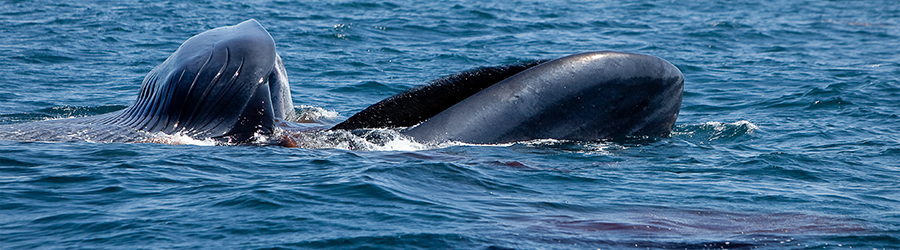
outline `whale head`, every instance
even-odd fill
[[[277,119],[289,119],[294,113],[287,77],[282,61],[276,52],[274,38],[255,20],[251,19],[236,25],[217,28],[202,33],[187,40],[167,59],[155,68],[145,77],[137,101],[111,122],[147,132],[179,133],[196,138],[218,138],[230,141],[243,141],[258,133],[268,133],[273,130]]]

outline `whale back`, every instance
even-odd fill
[[[637,54],[613,52],[589,52],[551,60],[537,61],[505,66],[479,68],[443,78],[426,85],[414,88],[386,99],[363,110],[332,129],[351,129],[393,127],[410,127],[402,132],[421,142],[457,141],[471,143],[501,143],[539,139],[594,140],[619,139],[630,137],[665,137],[670,135],[681,105],[683,88],[683,75],[674,65],[660,58]]]
[[[366,128],[385,128],[408,127],[418,124],[432,117],[465,99],[487,88],[496,83],[527,69],[540,64],[549,60],[536,60],[491,67],[481,67],[465,71],[437,79],[428,84],[416,87],[390,97],[370,106],[331,128],[334,129],[343,129],[348,130]]]
[[[471,143],[501,143],[539,139],[591,140],[622,139],[629,137],[666,137],[670,135],[681,105],[684,79],[682,73],[671,63],[653,56],[615,52],[589,52],[564,57],[532,67],[473,95],[404,132],[422,142],[457,141]]]

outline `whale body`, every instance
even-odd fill
[[[352,130],[376,128],[394,128],[417,141],[425,143],[452,141],[471,143],[503,143],[538,139],[603,140],[630,137],[668,137],[680,110],[683,87],[683,75],[674,65],[657,57],[629,53],[602,51],[576,54],[552,60],[529,61],[516,64],[478,68],[452,75],[390,97],[367,108],[334,126],[329,130]],[[0,139],[34,141],[143,142],[155,134],[182,135],[197,139],[209,139],[234,144],[242,144],[259,135],[271,135],[276,128],[296,118],[286,72],[271,35],[254,19],[236,25],[212,29],[188,39],[166,60],[147,74],[134,104],[123,110],[94,116],[5,125],[0,125]]]
[[[627,137],[669,137],[681,106],[683,89],[683,75],[674,65],[662,59],[646,55],[604,51],[582,53],[544,62],[519,65],[518,67],[501,67],[497,75],[517,73],[495,82],[483,76],[458,77],[452,84],[438,82],[429,86],[416,88],[387,99],[370,107],[335,127],[339,129],[353,129],[394,125],[414,127],[403,132],[421,142],[456,141],[470,143],[500,143],[542,139],[587,140],[621,139]],[[438,100],[452,96],[455,100],[409,115],[410,107],[422,107],[417,103]],[[476,88],[467,86],[476,86],[483,89],[460,94],[451,90]]]

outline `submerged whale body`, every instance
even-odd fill
[[[474,143],[500,143],[540,139],[599,140],[639,136],[668,137],[679,111],[682,98],[683,76],[671,63],[657,57],[619,52],[588,52],[551,60],[532,61],[511,65],[478,68],[443,78],[388,98],[359,112],[329,130],[354,130],[372,128],[395,128],[417,141],[425,143],[451,141]],[[182,135],[197,139],[210,139],[230,143],[246,143],[257,135],[271,135],[276,128],[296,118],[283,62],[276,52],[274,40],[257,21],[252,19],[233,26],[222,27],[207,31],[188,39],[165,61],[153,69],[145,78],[136,101],[125,110],[94,116],[5,125],[0,126],[0,139],[34,141],[143,142],[157,134]]]

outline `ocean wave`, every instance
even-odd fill
[[[712,141],[733,139],[752,134],[761,128],[757,125],[745,120],[727,123],[723,122],[712,121],[699,124],[676,125],[673,131],[673,137],[680,138],[700,139],[707,142]]]

